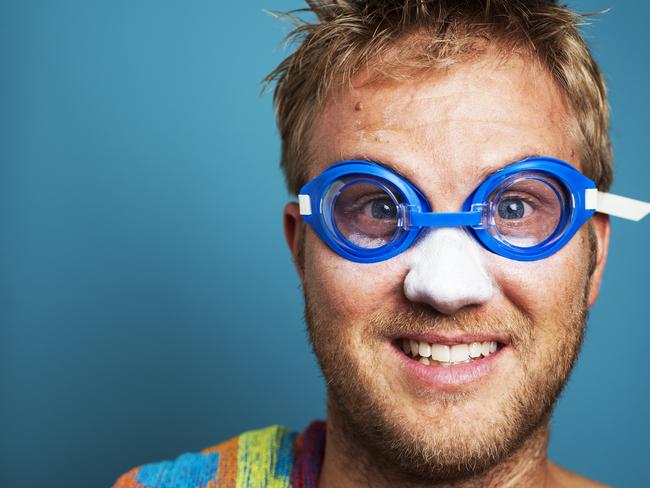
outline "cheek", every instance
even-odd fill
[[[536,322],[542,322],[546,319],[556,319],[571,311],[582,306],[587,284],[588,246],[585,232],[581,231],[560,251],[545,259],[531,262],[519,262],[499,258],[497,263],[493,258],[491,268],[496,281],[499,285],[505,298],[515,306],[529,315]]]
[[[310,231],[305,239],[305,288],[312,301],[316,301],[330,314],[332,319],[349,321],[365,317],[376,311],[378,307],[395,309],[403,298],[403,282],[406,271],[400,256],[378,263],[356,263],[343,258],[331,250]]]

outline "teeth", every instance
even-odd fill
[[[450,362],[460,362],[469,360],[470,357],[469,352],[469,348],[467,344],[457,344],[450,347]]]
[[[480,357],[481,353],[481,344],[477,342],[474,342],[470,344],[469,349],[469,354],[471,358],[475,358]]]
[[[497,342],[493,341],[479,342],[473,342],[469,344],[455,344],[451,346],[443,344],[431,344],[410,339],[402,339],[401,346],[405,354],[409,355],[423,364],[427,365],[434,364],[439,364],[443,366],[449,366],[454,364],[467,363],[482,356],[486,357],[497,351]]]
[[[446,345],[436,344],[431,344],[431,357],[435,360],[441,362],[450,362],[450,347]]]

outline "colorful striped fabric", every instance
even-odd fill
[[[227,441],[197,453],[183,454],[175,460],[141,466],[133,469],[119,478],[113,488],[291,488],[317,488],[324,451],[325,433],[325,423],[321,421],[313,421],[303,433],[292,432],[279,425],[244,433]]]

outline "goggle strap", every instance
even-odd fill
[[[306,194],[299,194],[298,197],[299,209],[300,215],[312,215],[311,200],[310,195]]]
[[[598,212],[634,221],[638,221],[645,217],[650,211],[650,203],[613,194],[604,192],[596,191],[596,195],[595,210]],[[586,205],[587,209],[590,207]]]

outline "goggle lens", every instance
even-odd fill
[[[400,202],[399,194],[392,186],[383,180],[368,178],[349,178],[332,185],[324,201],[331,201],[331,219],[336,236],[344,240],[346,244],[365,249],[377,249],[394,240],[400,232]]]
[[[490,196],[492,212],[492,234],[500,240],[512,246],[523,248],[533,247],[552,240],[559,235],[568,221],[567,216],[570,211],[564,187],[556,180],[549,175],[531,174],[521,174],[507,180],[497,187]]]

